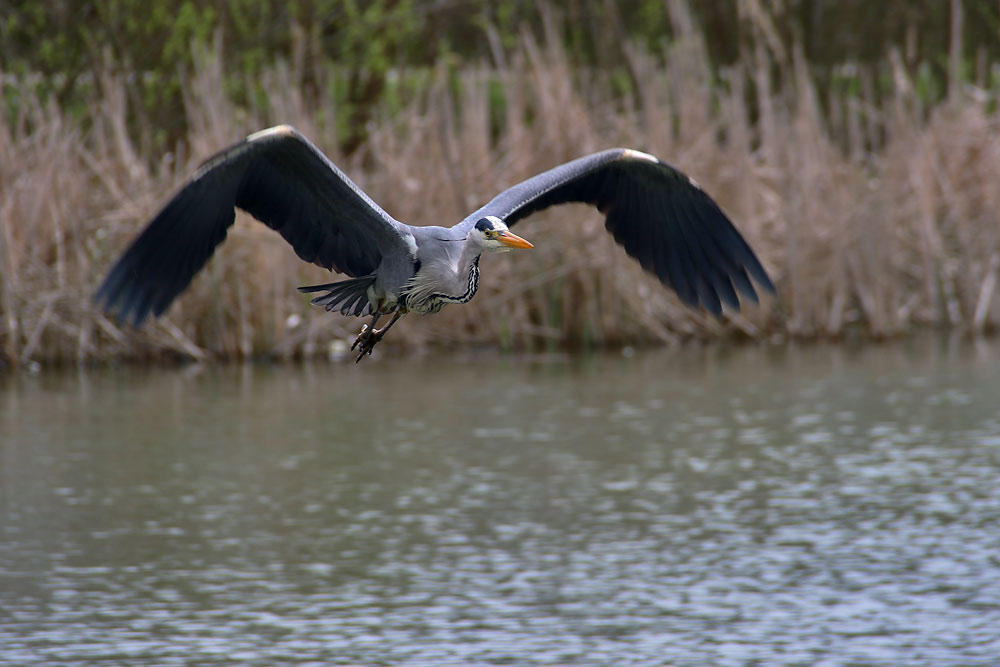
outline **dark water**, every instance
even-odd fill
[[[704,350],[579,358],[519,359],[465,354],[420,360],[337,365],[91,371],[0,377],[0,663],[15,665],[101,664],[184,665],[1000,665],[1000,347],[923,342],[888,347]]]

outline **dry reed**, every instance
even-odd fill
[[[510,347],[638,344],[727,335],[764,339],[835,337],[854,331],[875,337],[896,336],[921,325],[947,325],[978,333],[994,331],[1000,319],[997,273],[1000,268],[1000,134],[995,91],[964,89],[936,108],[924,109],[896,56],[890,56],[894,87],[878,104],[865,95],[818,100],[797,48],[778,54],[763,37],[743,67],[724,72],[721,83],[713,85],[699,35],[690,32],[661,55],[628,48],[631,76],[643,85],[631,99],[609,99],[603,73],[573,71],[554,39],[542,44],[524,36],[519,54],[501,66],[435,72],[431,88],[371,129],[369,141],[348,158],[337,153],[336,107],[307,108],[285,65],[278,64],[258,84],[269,92],[265,107],[238,107],[222,93],[222,63],[210,52],[199,58],[185,101],[191,131],[186,149],[153,161],[141,154],[126,130],[125,84],[119,77],[103,76],[84,131],[53,106],[24,96],[17,124],[0,119],[0,353],[11,362],[161,357],[172,354],[196,357],[311,356],[356,333],[361,321],[322,312],[294,290],[297,285],[329,281],[329,273],[300,262],[278,236],[243,215],[208,267],[163,318],[138,331],[122,327],[93,308],[90,294],[119,252],[202,159],[246,133],[280,122],[296,125],[395,217],[413,224],[452,224],[505,186],[579,154],[621,144],[649,151],[687,171],[719,200],[760,255],[779,288],[778,295],[721,322],[686,308],[623,253],[603,230],[600,214],[581,206],[561,207],[527,219],[518,229],[537,249],[483,261],[483,288],[471,303],[428,318],[407,317],[382,348],[482,342]],[[501,113],[489,94],[499,85],[504,99]]]

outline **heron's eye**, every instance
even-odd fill
[[[495,238],[498,234],[496,230],[486,230],[485,233],[486,238],[490,239]]]

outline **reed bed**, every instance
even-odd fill
[[[921,326],[945,326],[977,334],[995,331],[1000,320],[997,274],[1000,269],[1000,131],[996,90],[966,86],[936,107],[922,103],[894,53],[886,61],[893,80],[888,92],[818,97],[796,48],[780,58],[761,46],[742,65],[713,77],[696,33],[657,54],[629,46],[631,77],[641,84],[634,95],[612,96],[607,73],[574,70],[558,46],[525,37],[516,55],[502,64],[435,70],[426,89],[372,125],[365,144],[348,156],[338,154],[337,109],[320,101],[307,104],[286,64],[278,64],[250,86],[269,93],[255,104],[236,104],[221,92],[223,64],[213,53],[203,54],[187,86],[188,141],[163,157],[146,155],[127,130],[125,81],[108,73],[98,77],[98,95],[82,122],[71,122],[61,110],[21,91],[19,120],[0,119],[0,354],[9,363],[105,359],[307,357],[341,349],[362,322],[311,307],[295,286],[331,280],[329,272],[302,263],[275,233],[242,215],[210,264],[165,316],[138,331],[121,326],[93,308],[91,295],[116,256],[205,157],[251,131],[280,122],[296,125],[394,216],[412,224],[452,224],[505,186],[580,154],[622,144],[648,151],[688,172],[716,197],[761,257],[779,292],[721,321],[687,308],[618,248],[604,231],[601,215],[585,206],[564,206],[527,219],[516,231],[535,242],[536,250],[484,259],[482,288],[473,301],[427,318],[408,316],[380,349],[412,350],[432,345],[485,344],[521,349],[678,343],[688,339],[731,337],[767,340],[898,336]]]

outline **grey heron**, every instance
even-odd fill
[[[301,259],[348,276],[346,280],[298,288],[304,292],[325,292],[311,302],[346,315],[371,316],[352,346],[359,349],[358,361],[371,351],[390,327],[405,313],[431,314],[451,303],[466,303],[476,294],[481,253],[533,247],[508,229],[530,214],[558,203],[577,202],[593,204],[606,216],[605,225],[615,241],[689,305],[721,316],[723,304],[739,311],[739,294],[757,303],[757,295],[751,280],[772,293],[775,287],[750,247],[712,198],[688,176],[651,155],[626,148],[605,150],[567,162],[510,187],[452,227],[406,225],[386,213],[305,137],[289,125],[259,131],[208,159],[154,218],[118,260],[96,292],[95,299],[104,310],[138,327],[149,315],[160,316],[191,281],[227,235],[238,207],[281,234]],[[375,328],[381,317],[393,316],[382,329]]]

